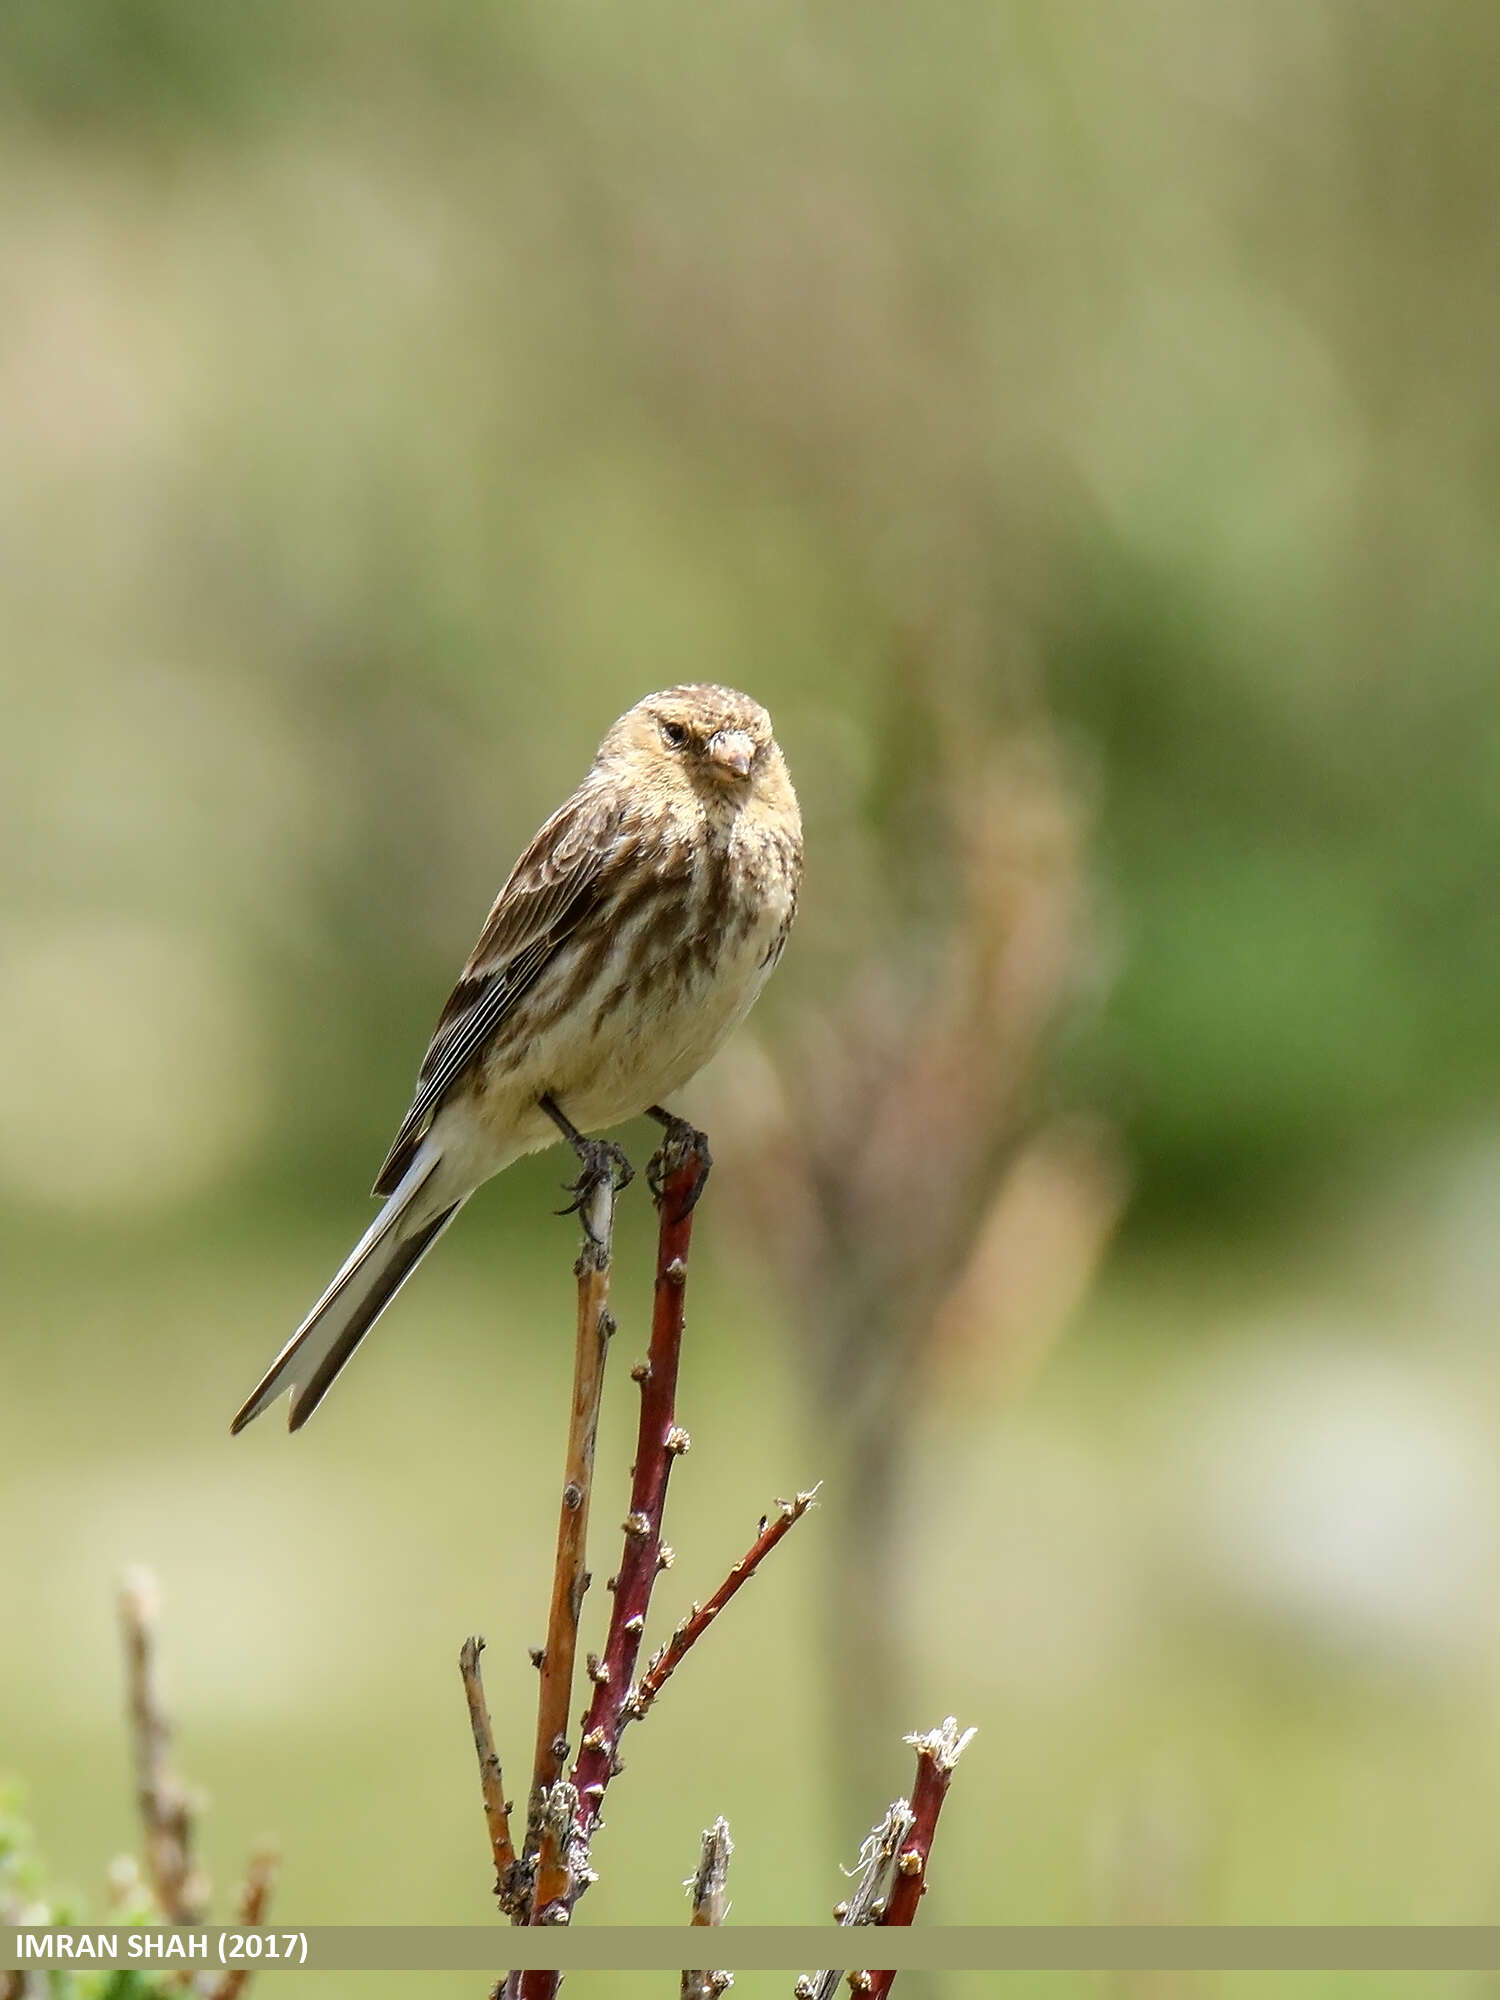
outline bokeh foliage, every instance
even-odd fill
[[[1495,65],[1500,27],[1482,0],[884,6],[523,4],[13,0],[0,13],[0,627],[0,840],[10,858],[0,936],[0,1166],[16,1504],[37,1525],[16,1566],[40,1611],[5,1686],[78,1798],[111,1727],[108,1672],[87,1679],[94,1750],[47,1707],[49,1653],[108,1600],[116,1553],[162,1561],[171,1605],[200,1604],[202,1699],[196,1764],[276,1813],[264,1742],[293,1740],[288,1893],[356,1913],[362,1879],[466,1915],[463,1734],[438,1693],[489,1545],[456,1530],[434,1463],[494,1472],[472,1372],[503,1351],[523,1435],[506,1443],[512,1478],[540,1476],[563,1251],[529,1227],[556,1175],[520,1172],[379,1350],[407,1432],[358,1407],[308,1455],[227,1459],[215,1427],[353,1232],[431,1018],[505,866],[628,700],[680,677],[739,682],[771,706],[805,802],[812,865],[798,939],[756,1023],[777,1048],[877,944],[893,981],[924,963],[952,895],[927,783],[944,730],[998,751],[1040,732],[1090,844],[1088,951],[1041,1091],[1119,1129],[1138,1261],[1110,1280],[1026,1415],[1001,1414],[982,1369],[929,1415],[900,1586],[923,1612],[922,1723],[969,1698],[1006,1782],[951,1810],[1004,1872],[964,1871],[945,1914],[1082,1914],[1091,1811],[1168,1746],[1234,1831],[1188,1907],[1241,1918],[1482,1915],[1485,1820],[1451,1812],[1449,1782],[1500,1759],[1482,1700],[1348,1671],[1299,1639],[1251,1637],[1172,1569],[1153,1402],[1205,1395],[1192,1350],[1250,1350],[1295,1295],[1318,1325],[1387,1312],[1434,1394],[1490,1421],[1488,1364],[1442,1346],[1483,1324],[1496,1296],[1471,1220],[1491,1184],[1475,1165],[1421,1253],[1406,1197],[1270,1275],[1256,1219],[1305,1216],[1494,1124],[1500,783]],[[770,1496],[820,1471],[771,1296],[707,1282],[706,1416],[738,1434],[696,1551],[708,1569]],[[763,1774],[812,1826],[798,1884],[812,1914],[852,1837],[804,1780],[812,1710],[796,1709]],[[342,1795],[372,1782],[393,1827],[453,1809],[455,1828],[415,1862],[395,1831],[341,1874]],[[748,1915],[785,1892],[765,1791],[736,1820]],[[312,1636],[336,1601],[369,1669],[341,1710]],[[1279,1441],[1315,1403],[1315,1384],[1259,1404],[1226,1362],[1222,1397]],[[779,1668],[772,1624],[736,1659],[735,1699],[753,1703]],[[676,1758],[702,1755],[717,1725],[686,1696]],[[1346,1493],[1366,1490],[1320,1431],[1306,1453]],[[408,1750],[369,1776],[368,1736],[392,1716]],[[1183,1444],[1175,1525],[1212,1479]],[[1367,1834],[1373,1795],[1406,1824],[1385,1854]],[[522,1562],[493,1581],[508,1606],[542,1591]],[[48,1842],[72,1854],[94,1837],[80,1805]],[[1443,1523],[1490,1519],[1470,1486]],[[1076,1690],[1064,1720],[1038,1688]]]

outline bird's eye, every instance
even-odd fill
[[[660,723],[660,730],[664,743],[672,750],[679,751],[685,748],[689,740],[689,730],[679,722],[665,720]]]

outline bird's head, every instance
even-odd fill
[[[634,782],[671,791],[686,788],[708,802],[736,806],[773,795],[787,781],[767,711],[743,693],[715,685],[692,683],[647,696],[616,723],[601,745],[601,759],[623,767]]]

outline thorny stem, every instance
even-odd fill
[[[673,1560],[660,1535],[671,1466],[691,1442],[675,1422],[675,1396],[684,1323],[685,1293],[693,1220],[693,1204],[707,1166],[692,1135],[668,1139],[651,1174],[660,1219],[650,1342],[645,1370],[638,1370],[641,1404],[631,1495],[604,1654],[587,1714],[573,1781],[579,1792],[579,1830],[586,1839],[599,1822],[605,1789],[618,1767],[618,1741],[629,1716],[629,1698],[656,1575]]]
[[[465,1640],[459,1657],[478,1763],[483,1803],[496,1875],[495,1893],[503,1911],[514,1918],[524,1906],[524,1893],[519,1903],[515,1853],[501,1765],[495,1746],[492,1725],[483,1686],[480,1657],[485,1641],[475,1635]]]
[[[904,1798],[896,1800],[862,1843],[859,1856],[859,1877],[852,1894],[835,1909],[835,1918],[842,1927],[873,1925],[885,1905],[897,1851],[912,1829],[913,1815],[909,1802]],[[843,1968],[832,1968],[799,1978],[794,1991],[797,2000],[832,2000],[844,1976]]]
[[[692,1895],[691,1925],[696,1928],[722,1925],[727,1909],[727,1874],[733,1847],[727,1822],[722,1816],[703,1834],[698,1868],[687,1885]],[[692,1969],[683,1971],[680,1990],[681,2000],[715,2000],[733,1985],[733,1977],[727,1970]]]
[[[885,1908],[875,1920],[882,1926],[911,1926],[926,1885],[927,1868],[937,1824],[957,1760],[975,1733],[972,1729],[960,1733],[955,1719],[949,1716],[938,1729],[906,1738],[917,1752],[917,1775],[911,1798],[912,1827],[899,1846]],[[890,1991],[896,1974],[890,1969],[869,1971],[866,1992],[875,2000],[883,2000]]]
[[[578,1290],[575,1367],[552,1596],[545,1647],[540,1662],[540,1689],[527,1844],[538,1860],[530,1921],[544,1921],[542,1913],[568,1894],[571,1878],[562,1829],[567,1822],[553,1793],[563,1775],[569,1748],[567,1733],[580,1617],[587,1584],[586,1539],[606,1353],[613,1324],[607,1309],[615,1191],[612,1178],[606,1175],[581,1196],[582,1247],[575,1268]]]
[[[954,1717],[933,1730],[904,1739],[917,1750],[917,1776],[911,1799],[898,1799],[864,1842],[860,1852],[861,1874],[855,1893],[835,1912],[841,1926],[910,1926],[926,1884],[927,1865],[938,1820],[956,1762],[976,1732],[960,1732]],[[835,1968],[799,1978],[794,1991],[797,2000],[832,2000],[844,1974]],[[851,1991],[862,1995],[887,1996],[895,1978],[894,1970],[854,1970],[847,1975]]]
[[[168,1768],[169,1724],[161,1705],[155,1681],[154,1630],[158,1596],[153,1578],[143,1570],[129,1572],[119,1598],[126,1658],[128,1705],[135,1759],[137,1801],[143,1827],[146,1867],[155,1897],[169,1925],[191,1926],[202,1922],[206,1885],[192,1863],[192,1814],[189,1793]]]
[[[694,1206],[708,1168],[699,1137],[685,1126],[669,1133],[648,1174],[660,1217],[651,1334],[646,1364],[632,1371],[641,1388],[641,1409],[624,1546],[602,1660],[592,1666],[594,1686],[571,1782],[577,1796],[565,1881],[556,1894],[544,1900],[539,1883],[533,1906],[532,1922],[568,1922],[574,1902],[586,1884],[587,1842],[598,1824],[605,1790],[619,1768],[617,1752],[655,1578],[672,1561],[660,1538],[671,1461],[688,1447],[688,1438],[675,1424],[675,1394],[684,1321],[684,1297]],[[554,2000],[560,1980],[556,1970],[513,1971],[503,1988],[508,2000]]]
[[[817,1488],[798,1493],[792,1502],[779,1502],[775,1519],[761,1521],[758,1537],[715,1592],[701,1604],[694,1604],[688,1616],[677,1625],[667,1642],[654,1655],[626,1705],[630,1719],[644,1718],[666,1681],[723,1608],[756,1572],[761,1561],[805,1514],[815,1499]]]

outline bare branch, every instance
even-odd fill
[[[651,1334],[647,1361],[631,1372],[641,1389],[641,1406],[623,1557],[612,1587],[614,1597],[603,1656],[590,1664],[593,1689],[569,1786],[576,1796],[566,1848],[562,1847],[559,1817],[555,1860],[533,1895],[531,1923],[569,1922],[574,1903],[591,1879],[589,1845],[610,1779],[621,1769],[617,1754],[655,1577],[672,1559],[660,1536],[670,1467],[689,1442],[675,1421],[675,1395],[683,1329],[684,1295],[694,1207],[711,1163],[702,1136],[682,1126],[671,1131],[647,1171],[660,1218]],[[557,1971],[512,1971],[504,1988],[508,2000],[553,2000],[560,1982]]]
[[[491,1721],[483,1685],[480,1658],[485,1642],[481,1636],[470,1636],[461,1647],[460,1664],[478,1763],[483,1803],[496,1875],[495,1893],[503,1912],[515,1918],[518,1906],[524,1910],[524,1892],[517,1884],[517,1865],[501,1764],[495,1746]]]
[[[936,1827],[956,1763],[975,1733],[973,1729],[960,1732],[956,1720],[950,1716],[937,1729],[905,1738],[917,1751],[917,1774],[911,1800],[912,1826],[899,1844],[889,1894],[876,1922],[883,1926],[910,1926],[926,1888],[927,1868]],[[867,1983],[855,1989],[880,2000],[889,1994],[895,1977],[894,1970],[872,1970],[866,1974]]]
[[[668,1641],[653,1657],[626,1705],[631,1719],[644,1718],[666,1681],[728,1602],[755,1573],[764,1557],[810,1509],[819,1488],[799,1493],[792,1502],[779,1502],[775,1519],[762,1520],[756,1540],[709,1599],[701,1604],[694,1604],[688,1616],[678,1624]]]
[[[681,1347],[694,1200],[709,1165],[698,1138],[673,1136],[666,1142],[650,1170],[660,1219],[651,1335],[647,1363],[633,1372],[640,1386],[641,1406],[629,1511],[624,1524],[624,1547],[600,1672],[595,1682],[573,1778],[580,1794],[579,1829],[586,1838],[598,1823],[605,1789],[619,1768],[617,1754],[655,1579],[673,1558],[662,1542],[662,1523],[670,1469],[689,1441],[676,1422],[675,1397]]]
[[[168,1757],[171,1729],[159,1698],[155,1674],[155,1625],[160,1599],[154,1579],[142,1568],[128,1572],[121,1589],[119,1606],[126,1657],[128,1714],[132,1734],[138,1810],[142,1821],[147,1874],[166,1923],[191,1927],[203,1921],[208,1887],[192,1860],[192,1802],[190,1794],[170,1770]]]
[[[691,1924],[695,1927],[721,1926],[727,1911],[727,1876],[733,1845],[727,1820],[720,1816],[703,1835],[698,1869],[684,1886],[689,1889],[692,1899]]]
[[[540,1665],[541,1678],[532,1784],[533,1802],[563,1775],[569,1750],[567,1735],[579,1621],[587,1584],[586,1543],[596,1441],[608,1339],[614,1327],[607,1310],[615,1189],[607,1177],[592,1186],[582,1205],[583,1244],[575,1267],[578,1289],[574,1379],[547,1638]]]
[[[720,1926],[727,1911],[727,1874],[733,1849],[728,1822],[721,1816],[703,1833],[699,1866],[686,1885],[692,1896],[691,1924],[695,1927]],[[715,2000],[733,1985],[733,1975],[726,1970],[695,1969],[683,1971],[681,1985],[681,2000]]]
[[[868,1926],[878,1922],[888,1902],[898,1851],[911,1832],[915,1822],[912,1805],[904,1798],[896,1800],[861,1845],[858,1861],[858,1881],[850,1897],[835,1908],[835,1919],[842,1926]],[[796,2000],[832,2000],[844,1976],[844,1970],[837,1967],[801,1977],[794,1988]]]

